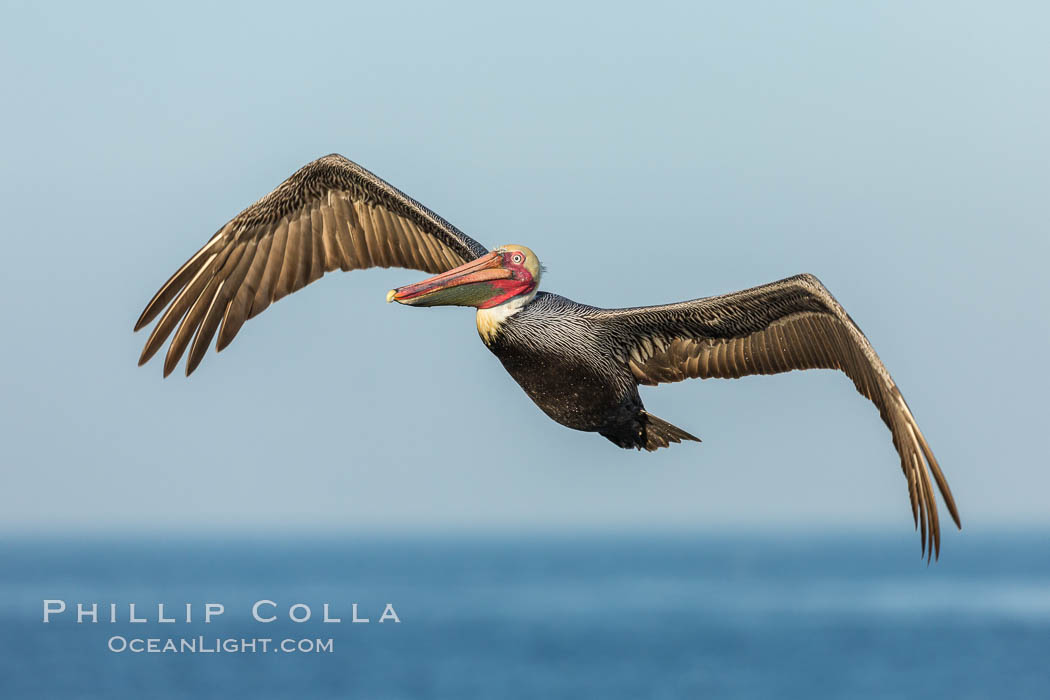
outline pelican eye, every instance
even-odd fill
[[[523,257],[520,253],[512,256],[512,262],[516,264],[521,264],[523,261]]]

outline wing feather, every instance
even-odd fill
[[[274,237],[265,237],[259,241],[256,252],[245,278],[227,312],[227,316],[224,320],[220,333],[218,349],[222,349],[231,342],[243,323],[250,317],[255,297],[263,280],[268,261],[268,257],[274,241]]]
[[[286,246],[283,262],[276,280],[272,301],[276,301],[282,298],[294,290],[303,247],[302,237],[300,233],[300,216],[295,216],[288,221]]]
[[[202,266],[179,292],[156,325],[150,335],[140,356],[139,365],[144,364],[158,351],[172,331],[211,280],[213,272],[225,259],[229,254],[229,249],[222,249],[210,257],[207,265]]]
[[[337,240],[337,229],[332,201],[333,193],[329,192],[324,203],[317,210],[321,220],[320,224],[322,240],[325,257],[324,272],[330,272],[342,267],[343,261],[343,255]]]
[[[315,281],[321,277],[329,270],[329,253],[325,245],[323,217],[320,202],[316,202],[310,210],[310,216],[313,248],[312,263],[309,276],[309,282]]]
[[[288,232],[289,225],[287,219],[282,219],[274,229],[273,235],[264,237],[270,241],[270,248],[262,278],[253,300],[252,305],[248,318],[251,318],[265,310],[272,302],[274,298],[276,286],[287,250]]]
[[[335,230],[335,239],[341,253],[341,270],[348,271],[360,267],[355,261],[353,243],[351,232],[352,226],[350,216],[351,208],[346,197],[343,193],[331,192],[333,226]]]
[[[214,291],[218,284],[218,279],[212,276],[204,290],[195,300],[191,308],[182,320],[169,346],[163,367],[164,376],[168,376],[173,370],[192,339],[206,312],[214,295]]]
[[[216,286],[215,291],[211,298],[206,314],[198,327],[190,348],[186,363],[186,370],[188,376],[199,364],[207,350],[210,340],[216,329],[220,318],[221,311],[218,304],[226,280],[220,280]]]
[[[247,242],[245,251],[237,265],[223,282],[223,290],[216,298],[216,323],[222,321],[217,342],[217,349],[221,349],[231,340],[233,336],[225,337],[229,332],[229,325],[230,307],[238,296],[249,291],[246,284],[246,279],[257,255],[259,241],[254,239]],[[204,342],[205,347],[210,341],[211,334]]]

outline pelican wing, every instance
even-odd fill
[[[779,373],[799,369],[824,368],[842,370],[851,378],[859,391],[876,405],[890,430],[908,484],[913,516],[921,532],[924,555],[939,554],[939,523],[931,473],[956,524],[961,526],[952,494],[935,458],[897,386],[863,333],[818,279],[811,275],[802,275],[727,295],[668,305],[606,311],[603,316],[613,345],[640,384],[652,385],[692,378],[735,378],[747,375]]]
[[[422,205],[368,171],[340,155],[332,154],[307,164],[272,191],[226,224],[162,286],[145,308],[135,326],[136,332],[164,312],[146,343],[138,364],[146,363],[175,331],[164,362],[164,376],[170,374],[189,345],[187,376],[198,366],[217,331],[217,351],[228,345],[244,323],[281,298],[339,268],[344,271],[374,267],[403,267],[431,273],[441,273],[487,253],[487,249]]]

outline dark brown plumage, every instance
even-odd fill
[[[159,289],[135,325],[136,331],[160,316],[141,354],[140,365],[149,360],[172,335],[163,370],[168,376],[188,347],[187,375],[197,367],[213,337],[218,351],[228,345],[243,324],[277,300],[332,271],[397,266],[443,275],[391,291],[387,299],[410,305],[476,305],[478,328],[484,342],[537,405],[552,419],[573,429],[599,433],[621,447],[653,450],[697,437],[645,411],[637,387],[694,378],[728,378],[814,368],[841,369],[876,406],[890,431],[907,481],[912,511],[926,557],[939,555],[940,535],[934,481],[957,526],[959,515],[946,479],[903,397],[866,337],[815,276],[801,275],[740,292],[668,305],[622,309],[600,309],[537,290],[542,268],[530,249],[504,245],[490,252],[431,211],[353,162],[335,154],[313,161],[224,226]]]

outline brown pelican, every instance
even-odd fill
[[[412,306],[458,305],[475,307],[480,338],[543,412],[566,427],[600,434],[620,447],[653,450],[697,437],[645,411],[637,387],[694,378],[728,378],[814,368],[841,369],[878,408],[891,433],[907,481],[915,528],[921,528],[922,551],[927,558],[939,554],[939,527],[934,480],[957,527],[960,519],[946,479],[902,395],[864,334],[816,277],[805,274],[730,294],[659,306],[618,309],[593,308],[538,289],[543,270],[535,254],[525,246],[503,245],[490,251],[416,201],[352,161],[334,153],[309,163],[226,224],[159,289],[136,322],[136,332],[160,315],[138,361],[145,364],[174,332],[164,363],[164,376],[170,374],[188,347],[187,376],[197,367],[217,332],[216,350],[226,348],[243,324],[277,300],[332,271],[401,266],[437,275],[389,292],[386,300]]]

